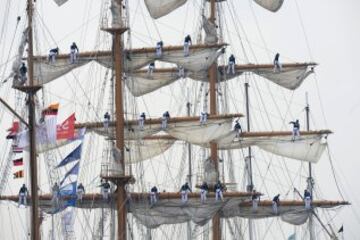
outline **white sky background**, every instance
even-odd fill
[[[258,20],[260,29],[269,51],[265,51],[247,0],[229,0],[228,2],[237,5],[237,15],[245,29],[247,37],[253,46],[258,62],[270,63],[275,52],[280,52],[282,61],[299,62],[306,60],[311,60],[320,64],[316,69],[316,80],[313,75],[306,79],[303,85],[294,93],[293,115],[301,120],[304,120],[302,110],[305,99],[303,92],[308,91],[312,110],[313,122],[317,128],[330,128],[335,134],[329,137],[330,148],[335,166],[338,180],[344,191],[346,199],[353,203],[353,207],[343,208],[337,220],[337,224],[344,224],[346,234],[351,240],[360,235],[360,189],[357,182],[360,165],[358,158],[358,137],[360,130],[360,99],[359,91],[360,84],[357,78],[357,73],[360,53],[358,45],[360,41],[359,18],[360,2],[355,0],[338,1],[330,0],[319,0],[315,1],[307,0],[285,0],[283,7],[276,13],[271,13],[252,3],[253,9]],[[51,0],[44,1],[38,0],[41,4],[38,10],[42,16],[53,38],[63,53],[68,51],[71,42],[76,41],[81,51],[94,48],[95,31],[90,29],[98,26],[98,21],[96,17],[99,13],[98,5],[95,0],[72,0],[59,9]],[[184,36],[188,33],[194,33],[196,23],[191,23],[197,10],[192,10],[194,6],[198,6],[200,1],[190,0],[188,4],[167,17],[157,20],[161,37],[165,44],[181,44]],[[14,29],[14,21],[19,14],[23,17],[20,27],[25,23],[23,1],[12,1],[9,13],[7,34],[5,39],[0,39],[0,77],[6,76],[8,71],[4,73],[3,64],[6,60]],[[131,22],[136,24],[133,35],[133,47],[144,46],[154,46],[159,38],[154,29],[151,21],[147,21],[149,25],[152,41],[149,36],[146,28],[135,28],[144,25],[141,13],[147,14],[144,7],[142,11],[134,6],[132,10]],[[321,162],[315,166],[317,185],[321,186],[322,196],[331,199],[340,199],[334,183],[328,158],[323,158]],[[238,62],[245,62],[237,36],[233,34],[231,43],[236,47],[228,47],[227,54],[235,52]],[[48,38],[42,41],[39,47],[40,53],[47,53],[49,48],[55,47],[55,44],[46,32]],[[296,4],[297,1],[311,52],[309,53],[298,15]],[[161,107],[151,112],[154,117],[159,115],[170,106],[156,99]],[[4,129],[8,128],[9,124],[2,124],[10,116],[7,112],[1,119],[1,138],[5,137]],[[326,121],[323,120],[317,92],[316,82],[318,85]],[[184,24],[179,24],[179,19],[183,19],[187,9],[188,15],[186,25],[190,30],[183,28]],[[3,26],[6,7],[0,9],[0,26]],[[88,26],[79,28],[90,15],[95,17]],[[65,106],[69,112],[75,109],[69,103]],[[60,113],[62,120],[67,113]],[[176,26],[175,30],[171,30],[169,26]],[[1,211],[2,217],[7,212]],[[19,42],[15,39],[14,46]],[[241,106],[242,113],[246,110]],[[251,56],[250,61],[256,61]],[[231,20],[227,24],[233,24]],[[49,90],[54,92],[56,88]],[[75,110],[80,111],[78,106]],[[140,106],[141,111],[145,108]],[[67,89],[68,85],[62,88]]]

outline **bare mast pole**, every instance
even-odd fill
[[[35,127],[35,101],[34,97],[38,88],[34,87],[33,66],[33,27],[32,29],[33,21],[33,4],[32,0],[27,0],[28,26],[28,56],[27,60],[28,68],[29,88],[24,88],[28,95],[29,126],[30,158],[30,171],[31,193],[31,222],[32,220],[31,229],[31,240],[40,240],[40,223],[38,207],[39,206],[38,199],[38,190],[37,167],[36,150]]]
[[[188,178],[187,180],[191,188],[192,188],[192,147],[190,143],[187,143],[188,157]],[[192,239],[192,235],[191,222],[188,222],[187,225],[187,239]],[[189,102],[188,101],[186,105],[187,109],[187,116],[190,116],[191,114],[191,103]],[[189,101],[189,96],[188,99]]]
[[[120,151],[120,159],[117,160],[121,168],[121,173],[125,176],[124,148],[124,121],[123,98],[122,75],[123,68],[122,63],[122,41],[121,36],[123,32],[114,28],[113,34],[114,34],[113,44],[115,72],[115,97],[116,131],[116,146]],[[118,223],[118,240],[126,240],[127,238],[126,220],[127,216],[126,205],[125,181],[117,181],[117,209],[118,213],[117,217]],[[119,12],[120,18],[122,18],[122,0],[116,0],[119,7],[120,5]],[[122,25],[123,23],[122,19],[121,21]]]
[[[250,145],[248,148],[248,155],[245,159],[245,164],[248,177],[248,186],[247,184],[246,189],[248,192],[252,192],[254,188],[252,172],[252,151]],[[249,99],[249,94],[248,90],[249,88],[249,84],[247,80],[245,83],[246,108],[247,127],[247,131],[250,132],[251,128],[250,123],[250,118]],[[248,220],[249,228],[249,239],[252,240],[253,238],[253,223],[251,219]]]
[[[308,182],[308,189],[312,199],[313,197],[313,186],[312,169],[312,165],[310,161],[308,165],[309,169],[309,176],[307,180]],[[305,106],[306,114],[306,123],[307,131],[310,131],[310,118],[309,116],[310,112],[310,108],[308,100],[308,93],[306,93],[306,108]],[[309,230],[310,240],[314,240],[315,239],[314,228],[313,224],[314,224],[312,213],[311,215],[310,213],[308,225]]]
[[[209,76],[210,90],[209,88],[210,96],[210,115],[217,115],[217,106],[216,101],[217,99],[216,94],[217,72],[217,63],[213,63],[209,69]],[[221,240],[220,217],[218,213],[217,212],[212,219],[212,226],[213,230],[212,237],[213,235],[213,240]],[[215,168],[217,175],[217,181],[219,178],[218,155],[217,152],[217,144],[215,143],[210,143],[210,148],[211,154],[210,156]],[[211,0],[210,3],[210,16],[209,20],[213,23],[215,24],[216,16],[216,2],[215,0]]]

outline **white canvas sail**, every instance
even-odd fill
[[[148,73],[144,72],[139,72],[129,73],[126,78],[125,82],[127,86],[131,93],[135,96],[140,96],[158,89],[160,88],[168,85],[179,79],[179,75],[175,72],[156,72],[156,71],[151,74],[151,77]]]
[[[156,19],[166,15],[185,4],[188,1],[186,0],[145,0],[145,4],[152,18]]]
[[[285,0],[254,0],[255,2],[264,8],[270,11],[274,12],[278,11],[281,7],[284,1]]]
[[[126,141],[125,144],[126,149],[125,154],[125,160],[127,164],[131,164],[140,162],[151,158],[157,156],[162,153],[163,153],[168,149],[174,144],[175,140],[171,140],[155,139],[157,140],[139,141]]]
[[[67,2],[69,0],[54,0],[55,3],[59,6],[60,6]]]
[[[299,66],[297,67],[288,67],[284,68],[283,67],[281,71],[275,71],[272,69],[258,68],[251,71],[252,72],[265,78],[283,87],[288,89],[293,90],[299,87],[306,77],[307,78],[312,72],[313,74],[313,69],[312,67],[304,66]]]

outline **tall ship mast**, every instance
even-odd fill
[[[291,112],[291,100],[285,90],[297,90],[318,64],[313,62],[287,63],[277,58],[271,63],[250,63],[244,39],[237,24],[227,30],[227,18],[238,21],[234,1],[146,0],[133,2],[126,0],[104,0],[100,3],[85,3],[89,14],[93,5],[97,7],[99,25],[83,21],[87,27],[96,28],[95,47],[89,51],[88,35],[80,36],[84,41],[70,40],[69,51],[48,26],[43,7],[50,5],[59,11],[75,4],[73,0],[53,0],[56,4],[28,0],[27,10],[28,19],[8,77],[2,83],[1,88],[14,92],[14,98],[0,98],[2,105],[10,111],[13,121],[7,135],[6,155],[1,166],[0,202],[12,205],[11,213],[18,212],[23,221],[23,231],[15,234],[15,239],[29,238],[34,239],[214,239],[266,239],[273,220],[277,222],[271,238],[284,237],[283,222],[296,226],[293,235],[315,240],[315,226],[326,238],[337,239],[339,235],[323,217],[329,218],[328,213],[320,214],[321,209],[335,209],[350,204],[344,200],[324,200],[317,195],[313,175],[314,165],[321,159],[332,131],[327,129],[310,130],[310,107],[307,99],[305,108],[306,118],[301,123],[300,133],[296,132],[295,118],[303,119],[301,115]],[[189,24],[174,38],[173,27],[180,18],[186,20],[191,10],[194,32],[189,32]],[[277,0],[268,1],[254,0],[260,6],[274,13],[281,8],[283,1]],[[30,190],[6,191],[4,186],[22,183]],[[283,94],[284,110],[276,102],[272,91]],[[144,47],[142,38],[147,30],[151,44]],[[49,36],[51,44],[38,41],[40,37]],[[273,101],[264,104],[266,94]],[[266,87],[269,92],[261,91],[258,85]],[[304,177],[305,164],[310,166]],[[208,193],[204,199],[204,183]],[[234,34],[241,43],[234,43]],[[148,19],[139,23],[144,14]],[[33,55],[33,41],[37,51]],[[272,197],[280,193],[280,200]],[[161,19],[170,19],[170,25]],[[13,172],[15,180],[8,179]],[[292,121],[294,129],[287,124]],[[308,227],[297,230],[302,225]],[[169,33],[161,32],[168,28]],[[306,187],[307,193],[301,194]]]

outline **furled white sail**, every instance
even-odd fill
[[[160,60],[163,61],[176,64],[185,68],[191,71],[204,71],[208,69],[212,64],[224,51],[219,50],[219,46],[214,46],[210,47],[197,49],[192,49],[190,46],[190,55],[184,58],[184,54],[183,50],[171,51],[164,53]]]
[[[216,140],[219,149],[225,150],[246,148],[250,146],[257,146],[261,149],[274,154],[281,156],[303,161],[317,163],[321,156],[327,145],[326,141],[324,139],[325,134],[320,133],[301,136],[294,141],[293,142],[291,134],[284,136],[256,136],[248,137],[236,138],[236,133],[233,131],[229,131],[229,132]],[[209,147],[209,144],[202,144],[202,146]]]
[[[144,72],[136,72],[127,74],[127,76],[125,82],[127,86],[131,93],[135,96],[140,96],[153,91],[170,84],[179,79],[179,75],[175,72],[155,72],[157,71],[153,72],[151,76],[148,73]]]
[[[60,6],[67,2],[69,0],[54,0],[55,3],[59,6]]]
[[[301,211],[301,210],[297,212],[292,212],[281,215],[281,220],[290,224],[295,225],[301,225],[305,223],[306,223],[307,219],[308,219],[310,214],[312,214],[308,211],[304,210]]]
[[[156,19],[166,15],[185,4],[188,1],[186,0],[145,0],[145,4],[152,18]]]
[[[294,141],[289,140],[277,139],[279,140],[271,143],[267,142],[260,142],[256,145],[260,148],[264,150],[281,156],[308,162],[317,163],[326,147],[327,143],[323,141],[321,136],[316,136],[314,137],[302,137]]]
[[[264,8],[270,11],[274,12],[278,11],[281,7],[284,1],[285,0],[254,0],[255,2]]]
[[[34,77],[36,84],[42,85],[50,82],[68,73],[74,69],[84,65],[88,63],[93,60],[92,56],[87,58],[79,58],[77,62],[72,64],[70,62],[69,58],[58,58],[54,63],[50,63],[47,59],[43,58],[35,58],[34,61]]]
[[[22,59],[25,48],[26,42],[27,44],[27,39],[29,28],[26,28],[23,32],[20,44],[18,49],[17,54],[14,61],[12,65],[11,74],[2,82],[6,82],[9,79],[13,78],[13,85],[17,85],[22,83],[20,76],[20,72],[19,71],[22,63]]]
[[[264,69],[258,68],[250,71],[261,76],[279,85],[288,89],[293,90],[300,86],[304,79],[312,73],[313,73],[313,67],[303,66],[299,67],[285,67],[280,71],[275,71],[272,69],[266,68],[262,68]]]
[[[202,18],[203,24],[203,28],[205,32],[205,43],[208,44],[214,44],[218,42],[217,32],[216,25],[208,19],[203,15]]]
[[[111,4],[110,8],[112,15],[112,27],[115,28],[120,28],[122,25],[121,11],[121,7],[120,2],[115,0],[111,0]]]
[[[202,125],[198,122],[196,123],[192,122],[188,122],[170,123],[168,127],[165,131],[170,135],[180,140],[186,141],[191,143],[200,145],[208,143],[216,139],[218,139],[226,134],[231,130],[232,124],[233,119],[229,118],[227,119],[223,119],[211,120],[209,119],[206,124]]]
[[[204,225],[209,221],[216,212],[219,212],[221,218],[225,218],[240,217],[252,219],[264,218],[281,216],[281,219],[289,224],[298,225],[304,224],[307,220],[310,213],[305,208],[305,206],[280,206],[277,213],[275,214],[271,206],[259,206],[255,211],[252,206],[240,207],[239,206],[244,199],[238,198],[225,199],[225,202],[217,202],[213,199],[209,198],[206,203],[202,204],[200,203],[199,199],[191,199],[184,207],[180,200],[166,200],[158,201],[154,207],[150,208],[147,202],[141,203],[134,203],[130,204],[130,211],[144,226],[151,228],[155,228],[161,225],[170,224],[176,224],[191,221],[199,225]]]
[[[151,158],[156,156],[164,152],[168,149],[174,144],[175,140],[153,139],[152,140],[142,141],[137,141],[133,140],[125,142],[126,151],[125,152],[125,160],[127,164],[137,163]]]

